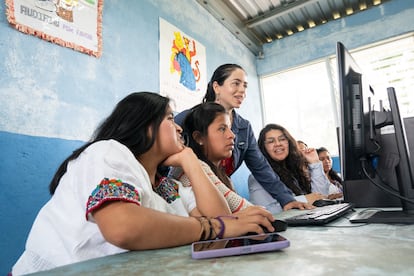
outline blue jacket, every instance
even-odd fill
[[[233,151],[234,169],[237,170],[244,161],[246,165],[255,178],[263,187],[273,197],[283,206],[290,202],[295,200],[292,193],[280,179],[270,166],[258,147],[256,138],[255,137],[250,122],[242,117],[233,110],[233,117],[232,130],[236,137],[235,140],[235,147]],[[189,110],[185,110],[175,116],[175,122],[180,125],[182,125],[186,115],[188,114]]]

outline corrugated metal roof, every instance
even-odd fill
[[[197,0],[198,3],[204,7],[252,51],[255,55],[260,56],[262,53],[262,45],[294,34],[309,28],[313,28],[330,21],[357,13],[392,0]]]

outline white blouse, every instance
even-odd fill
[[[106,241],[95,223],[91,212],[99,207],[106,201],[117,200],[125,201],[160,211],[184,216],[188,216],[189,212],[196,207],[195,197],[191,187],[183,187],[178,181],[165,178],[157,189],[161,196],[153,191],[149,177],[145,169],[136,159],[130,150],[119,142],[111,140],[97,142],[88,147],[79,157],[68,164],[67,172],[62,177],[54,194],[38,213],[28,237],[25,250],[13,268],[12,274],[17,275],[50,269],[55,267],[99,257],[128,251],[115,246]]]

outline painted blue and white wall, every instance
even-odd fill
[[[129,1],[105,0],[103,12],[103,56],[98,59],[17,31],[9,26],[5,14],[4,0],[0,5],[0,185],[0,275],[5,275],[24,249],[25,240],[38,210],[49,199],[48,184],[56,169],[62,160],[89,138],[97,124],[107,115],[121,98],[134,91],[159,91],[158,24],[160,16],[206,46],[207,70],[210,75],[218,65],[229,62],[241,64],[247,70],[249,86],[247,98],[239,112],[250,120],[256,133],[261,129],[262,123],[258,76],[269,74],[335,53],[335,41],[340,40],[350,49],[414,30],[412,17],[414,9],[414,1],[394,0],[366,12],[328,23],[264,46],[265,59],[259,60],[216,20],[194,1],[182,0],[151,0]],[[234,176],[236,186],[242,193],[246,193],[246,169]]]
[[[58,166],[72,151],[88,140],[98,123],[111,112],[114,106],[121,98],[134,91],[159,91],[159,54],[158,50],[159,30],[159,17],[163,18],[206,46],[207,72],[210,76],[215,68],[222,63],[238,63],[247,70],[249,85],[249,95],[239,113],[251,118],[256,128],[260,128],[261,118],[255,115],[260,114],[259,91],[256,68],[256,58],[251,52],[202,7],[194,1],[180,0],[155,0],[125,1],[105,0],[103,11],[103,55],[99,59],[43,40],[20,32],[12,28],[7,21],[4,0],[0,5],[0,151],[1,155],[0,166],[0,225],[0,275],[5,275],[24,249],[25,240],[35,216],[40,208],[49,198],[48,187],[50,180]]]
[[[384,40],[393,37],[414,31],[414,20],[411,19],[414,14],[414,1],[392,0],[381,5],[334,21],[295,34],[269,44],[264,44],[264,59],[257,60],[257,71],[259,76],[263,76],[268,75],[320,59],[330,56],[335,55],[336,47],[336,42],[340,41],[350,50]]]

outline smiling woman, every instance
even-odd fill
[[[258,144],[261,151],[271,166],[275,173],[279,175],[282,180],[293,193],[298,201],[302,201],[311,204],[316,200],[328,197],[330,184],[324,173],[322,165],[315,149],[311,148],[300,150],[297,142],[285,128],[276,124],[268,124],[261,130],[258,140]],[[273,213],[277,213],[281,211],[279,203],[268,194],[260,185],[253,176],[249,176],[249,183],[250,200],[255,204],[264,206]]]

